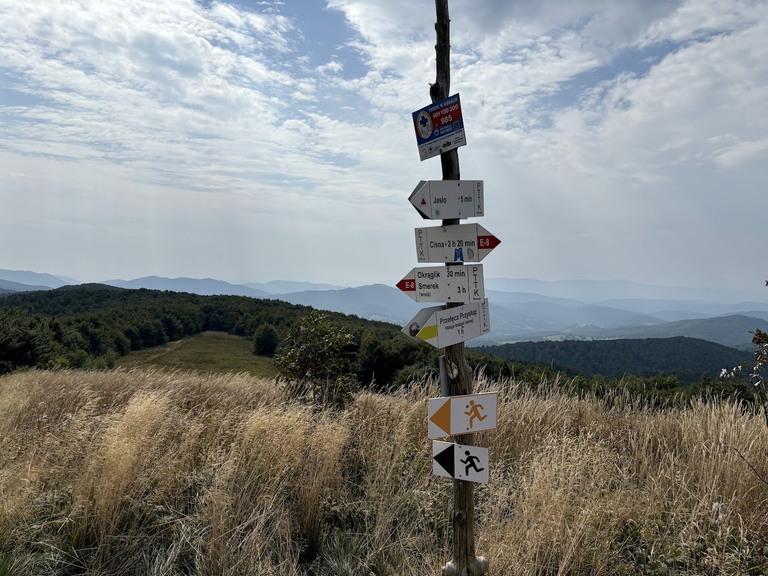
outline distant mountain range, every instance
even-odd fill
[[[310,306],[317,309],[333,311],[356,315],[366,319],[383,321],[398,324],[403,324],[412,318],[421,307],[405,295],[400,290],[381,284],[376,284],[361,287],[324,291],[309,291],[271,296],[293,304],[300,304]]]
[[[269,293],[241,285],[235,285],[222,281],[208,278],[204,279],[178,278],[173,279],[154,276],[149,276],[128,281],[120,280],[108,280],[101,283],[108,285],[123,288],[133,289],[142,288],[192,293],[202,295],[230,295],[247,296],[257,298],[267,298],[271,296]]]
[[[638,338],[666,338],[676,336],[688,336],[707,340],[734,347],[744,341],[745,335],[751,330],[758,328],[764,331],[768,331],[768,322],[759,318],[750,317],[740,314],[733,314],[719,317],[679,321],[649,326],[632,326],[607,329],[591,326],[586,326],[574,328],[568,332],[576,336],[580,336],[585,339]]]
[[[326,284],[318,284],[307,282],[288,281],[276,280],[265,283],[247,283],[242,285],[250,288],[263,291],[272,294],[283,294],[309,291],[332,290],[341,290],[348,287]]]
[[[750,331],[757,329],[768,330],[768,304],[750,302],[729,306],[714,304],[705,312],[706,306],[691,315],[688,319],[670,321],[663,318],[685,317],[685,310],[690,304],[681,300],[679,310],[666,310],[663,315],[640,314],[631,310],[584,304],[580,307],[538,302],[507,304],[502,298],[494,299],[495,292],[489,295],[492,333],[472,341],[470,345],[488,345],[541,340],[599,340],[623,338],[666,338],[680,336],[698,338],[741,349],[752,349]]]
[[[624,338],[663,338],[681,336],[698,338],[745,350],[752,348],[750,329],[768,330],[768,288],[762,302],[755,298],[739,302],[732,299],[739,294],[723,290],[655,286],[623,281],[568,280],[556,282],[527,279],[502,279],[486,279],[486,294],[490,301],[491,333],[467,343],[471,346],[490,345],[539,340],[598,340]],[[402,325],[408,322],[421,307],[395,287],[379,284],[350,288],[304,282],[276,281],[265,283],[234,284],[215,279],[171,278],[151,276],[132,280],[109,280],[102,283],[123,288],[144,288],[209,295],[221,294],[275,299]],[[0,293],[57,288],[75,282],[68,278],[31,272],[0,270]]]
[[[615,299],[631,299],[658,300],[662,299],[679,300],[700,300],[717,302],[740,301],[763,297],[760,287],[750,290],[741,290],[692,286],[686,287],[662,286],[640,283],[623,280],[611,280],[603,281],[578,279],[574,280],[545,281],[534,279],[524,279],[493,278],[485,280],[486,289],[510,292],[530,292],[552,297],[569,298],[591,303],[597,303]]]
[[[20,285],[27,285],[35,287],[39,286],[48,287],[43,289],[57,288],[69,284],[76,284],[77,282],[69,278],[56,276],[50,274],[27,271],[15,271],[2,269],[0,272],[0,282],[5,281],[16,283]],[[16,290],[19,291],[27,291],[27,289]]]
[[[44,285],[38,285],[26,284],[3,279],[0,279],[0,289],[10,293],[40,290],[49,290],[55,287]]]

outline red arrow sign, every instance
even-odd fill
[[[479,262],[502,242],[479,224],[474,223],[432,227],[415,228],[415,236],[418,262],[424,262],[443,263],[448,262]]]
[[[456,266],[449,269],[444,266],[434,266],[414,268],[401,280],[395,286],[417,302],[433,302],[466,303],[473,301],[480,301],[485,300],[483,270],[482,264],[473,264],[465,266]]]
[[[478,242],[480,250],[485,249],[491,250],[497,247],[501,242],[499,239],[492,235],[485,236],[478,236]]]

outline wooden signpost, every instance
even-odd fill
[[[417,302],[446,302],[445,306],[423,308],[402,330],[407,337],[445,349],[445,355],[441,359],[441,388],[448,397],[430,400],[429,438],[461,434],[462,444],[433,441],[433,474],[454,479],[453,525],[453,558],[442,569],[442,576],[484,576],[488,570],[488,562],[475,554],[473,484],[489,482],[489,449],[473,446],[473,432],[496,428],[497,395],[472,395],[471,371],[466,360],[464,341],[490,331],[488,303],[484,296],[482,270],[479,265],[465,266],[464,262],[479,262],[501,242],[479,224],[460,224],[460,219],[483,216],[485,212],[483,181],[461,181],[457,148],[467,144],[459,94],[450,95],[450,23],[447,0],[436,0],[436,82],[430,86],[431,104],[414,112],[412,116],[421,161],[440,155],[442,171],[442,181],[420,181],[408,199],[424,219],[442,220],[441,226],[417,228],[415,233],[418,262],[446,264],[441,273],[438,267],[415,268],[396,285]]]

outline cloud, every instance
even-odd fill
[[[336,61],[332,61],[324,65],[318,67],[317,70],[320,74],[324,75],[328,75],[339,74],[343,70],[343,66],[340,62]]]
[[[548,33],[552,29],[573,27],[575,25],[583,25],[593,20],[606,22],[611,21],[619,28],[630,28],[643,29],[661,14],[671,11],[682,3],[678,0],[630,0],[618,3],[607,0],[584,0],[577,2],[566,0],[545,0],[538,2],[529,2],[525,0],[479,0],[470,4],[457,4],[451,8],[452,19],[457,23],[453,26],[464,26],[488,33],[495,33],[504,28],[518,28],[536,36]]]
[[[731,0],[724,2],[717,0],[689,0],[680,5],[675,11],[660,19],[647,28],[638,43],[642,46],[669,41],[680,42],[704,38],[711,35],[743,29],[757,23],[765,18],[765,6],[763,2],[748,0]]]
[[[279,258],[304,273],[382,281],[400,276],[412,263],[413,212],[404,199],[419,179],[440,178],[439,161],[419,162],[409,113],[428,103],[428,83],[434,80],[434,6],[402,0],[330,0],[327,11],[349,28],[320,40],[332,48],[315,54],[302,27],[312,13],[297,17],[288,4],[195,3],[190,0],[86,4],[0,0],[0,76],[4,84],[0,90],[0,243],[24,237],[31,243],[47,230],[70,234],[83,254],[104,244],[124,256],[114,267],[131,259],[121,244],[135,235],[143,255],[164,242],[169,250],[152,253],[153,273],[184,276],[209,265],[203,276],[242,275],[242,266],[279,271]],[[540,2],[481,0],[452,4],[452,92],[461,92],[469,144],[460,151],[463,177],[486,180],[489,227],[510,251],[497,250],[487,264],[488,275],[559,277],[592,275],[636,279],[721,281],[698,252],[705,248],[715,261],[730,251],[739,254],[720,268],[735,275],[754,254],[710,233],[719,226],[745,246],[744,219],[757,219],[758,210],[738,217],[738,205],[753,205],[767,148],[768,14],[763,2],[552,0]],[[14,91],[4,104],[2,89]]]
[[[749,161],[761,158],[766,158],[762,161],[768,160],[768,139],[764,139],[759,141],[745,141],[739,142],[728,149],[717,154],[714,159],[717,164],[727,168],[733,168]]]
[[[287,36],[291,29],[283,16],[249,13],[217,2],[208,10],[190,2],[172,0],[131,5],[127,10],[85,9],[76,4],[36,3],[34,10],[23,10],[14,4],[3,5],[4,21],[12,23],[0,41],[0,52],[9,69],[19,78],[15,89],[42,99],[43,104],[2,110],[10,120],[0,132],[6,146],[23,154],[48,154],[76,159],[95,155],[111,162],[134,165],[140,179],[168,184],[186,180],[192,189],[224,189],[220,181],[203,183],[198,177],[204,170],[216,180],[215,171],[240,170],[240,161],[272,168],[272,162],[238,155],[231,142],[246,142],[259,133],[262,146],[277,145],[272,135],[289,113],[289,103],[314,91],[313,80],[270,65],[272,51],[285,52],[292,41]],[[214,158],[214,166],[202,167]]]
[[[560,143],[572,158],[585,158],[585,165],[601,166],[600,158],[613,160],[605,169],[624,175],[627,169],[652,175],[663,175],[668,167],[678,164],[708,162],[716,155],[721,156],[719,139],[728,134],[735,135],[737,139],[757,139],[768,132],[768,122],[760,112],[768,98],[768,47],[762,40],[768,33],[768,21],[747,28],[690,43],[676,51],[668,54],[643,76],[626,74],[599,85],[582,104],[559,113],[556,120]]]

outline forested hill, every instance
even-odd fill
[[[160,345],[206,331],[220,331],[251,339],[265,324],[274,328],[283,347],[290,346],[288,335],[294,325],[305,321],[312,309],[275,300],[235,296],[209,296],[143,289],[132,290],[100,285],[88,285],[0,296],[0,374],[23,367],[34,366],[45,368],[68,367],[106,368],[114,365],[116,359],[133,351]],[[378,388],[401,384],[412,376],[420,376],[437,368],[439,351],[430,346],[416,344],[402,335],[399,326],[329,311],[328,316],[334,324],[344,326],[354,337],[350,369],[354,378],[364,385],[374,382]],[[529,372],[532,380],[538,381],[549,369],[522,361],[514,363],[468,350],[467,357],[473,369],[483,366],[493,376],[524,375]]]
[[[279,301],[238,296],[209,296],[144,289],[133,290],[91,285],[0,296],[0,374],[27,367],[50,368],[111,368],[120,356],[209,331],[220,331],[251,339],[259,332],[273,328],[278,341],[278,355],[292,349],[291,333],[296,326],[311,324],[311,308]],[[679,382],[693,383],[704,371],[712,373],[749,359],[749,355],[719,345],[688,338],[674,338],[655,340],[620,340],[596,342],[557,342],[517,344],[466,350],[471,369],[483,369],[491,378],[512,377],[535,386],[543,380],[573,381],[578,388],[602,394],[615,387],[657,402],[682,401],[701,394],[751,396],[748,386],[709,378],[681,390]],[[436,371],[441,351],[425,344],[417,344],[400,334],[400,326],[337,313],[326,313],[331,324],[343,328],[353,337],[346,352],[350,358],[345,375],[365,387],[384,390]],[[618,377],[611,380],[579,376],[577,371]],[[622,377],[627,373],[654,374],[650,376]],[[673,372],[676,376],[659,376],[658,372]]]
[[[735,366],[751,360],[752,354],[700,339],[684,337],[667,338],[625,339],[591,341],[566,341],[524,342],[493,346],[478,347],[478,351],[490,353],[506,359],[516,359],[555,364],[572,368],[591,375],[600,374],[606,377],[620,377],[625,374],[649,375],[661,372],[675,375],[681,380],[688,381],[699,378],[703,372],[712,376],[719,374],[722,368]]]

